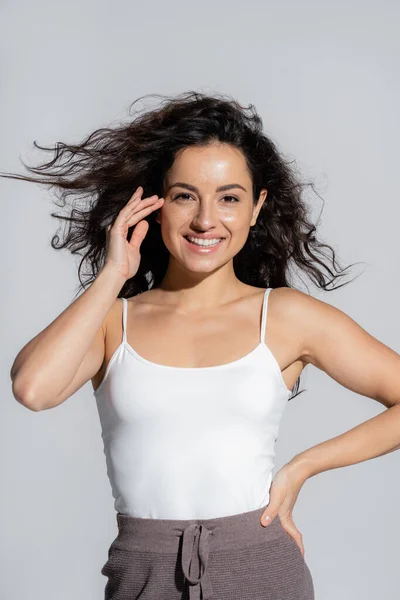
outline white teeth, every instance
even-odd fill
[[[213,246],[220,242],[223,238],[206,239],[202,239],[190,236],[186,236],[189,241],[195,244],[203,246]]]

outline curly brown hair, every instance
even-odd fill
[[[57,232],[51,239],[51,246],[58,250],[66,248],[82,257],[78,269],[79,289],[84,288],[94,280],[104,263],[106,248],[106,227],[112,223],[139,185],[143,187],[143,198],[156,194],[162,196],[165,176],[179,151],[189,146],[220,142],[232,145],[242,151],[253,182],[253,199],[256,204],[261,188],[268,188],[268,201],[264,203],[243,247],[233,259],[235,274],[244,283],[259,287],[291,287],[290,274],[292,266],[305,273],[321,288],[330,291],[348,283],[338,283],[350,267],[340,268],[333,248],[318,238],[316,226],[311,219],[309,206],[303,196],[306,187],[315,190],[313,182],[303,183],[292,161],[287,160],[263,131],[263,122],[252,104],[245,108],[229,96],[218,94],[208,95],[195,91],[189,91],[174,97],[150,94],[163,99],[158,107],[137,114],[130,122],[96,130],[78,144],[57,143],[52,147],[42,147],[34,141],[36,148],[54,153],[51,160],[35,167],[24,165],[33,176],[5,173],[0,176],[54,186],[62,207],[67,207],[64,214],[50,213],[66,224],[61,240]],[[123,285],[117,297],[129,297],[159,285],[167,269],[169,253],[162,239],[160,228],[153,211],[147,217],[149,228],[140,248],[141,258],[138,272]],[[67,200],[71,195],[73,199],[69,207]],[[146,96],[134,100],[133,105]],[[129,228],[129,240],[133,228]]]

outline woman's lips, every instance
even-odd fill
[[[184,235],[184,239],[187,247],[192,251],[196,253],[205,254],[207,254],[215,252],[220,248],[222,244],[225,240],[225,238],[223,238],[217,243],[213,245],[207,246],[205,246],[190,242]]]

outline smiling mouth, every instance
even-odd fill
[[[194,237],[196,236],[184,235],[185,239],[190,243],[197,246],[206,248],[213,247],[217,245],[222,242],[225,238],[218,237],[209,239]]]

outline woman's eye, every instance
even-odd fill
[[[178,194],[178,195],[174,197],[174,201],[175,200],[184,196],[189,197],[190,199],[190,195],[189,194],[182,193]]]
[[[223,198],[228,198],[233,199],[233,202],[238,202],[238,199],[236,197],[232,196],[226,196]]]

